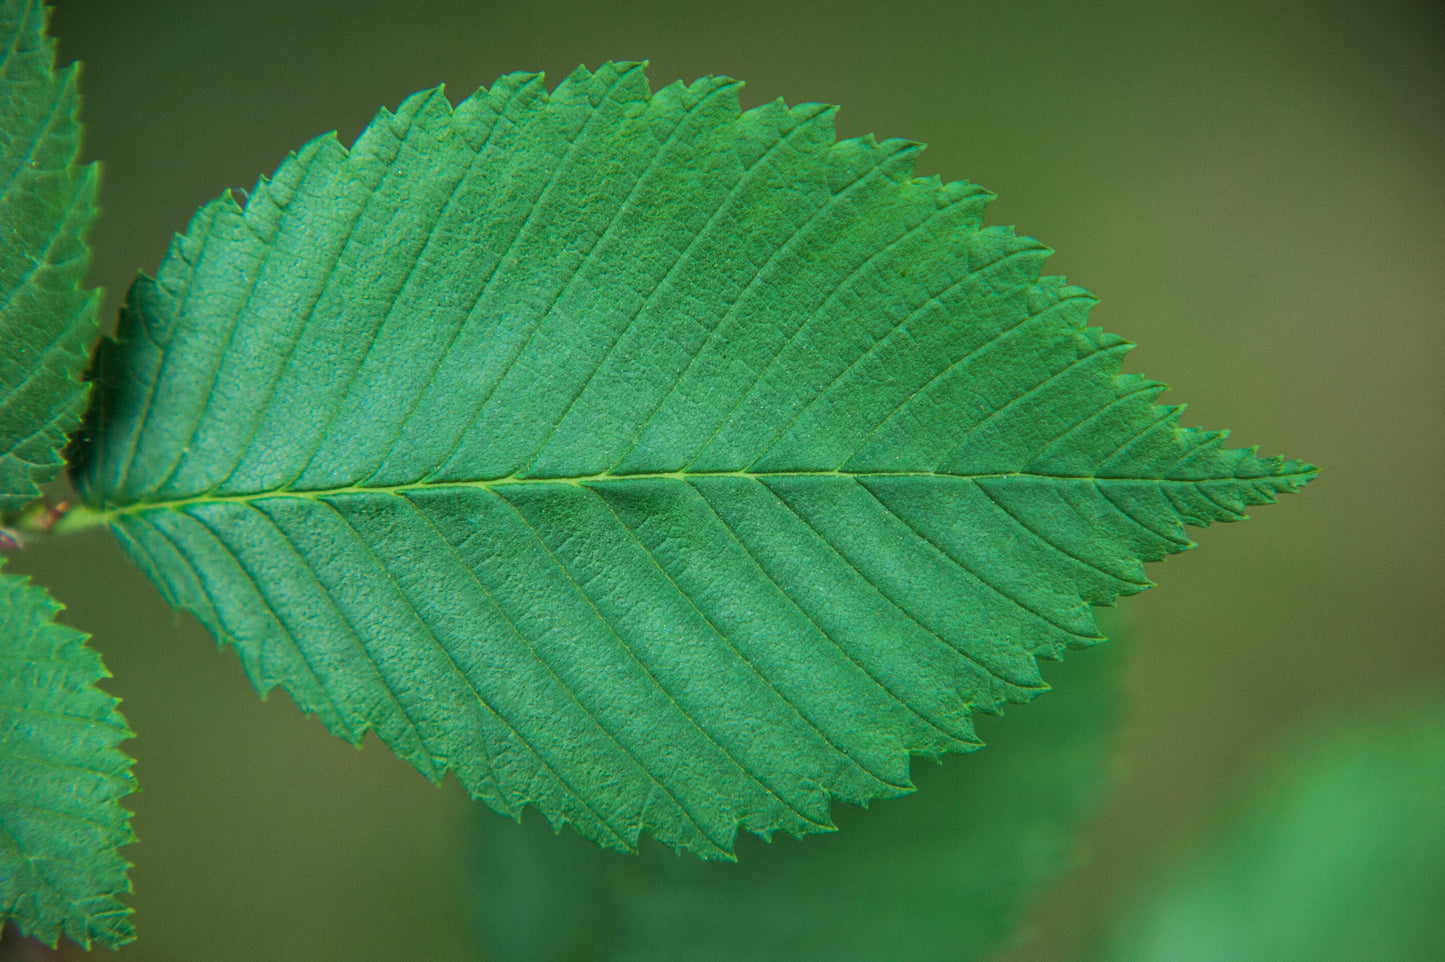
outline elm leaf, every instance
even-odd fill
[[[0,571],[0,925],[12,921],[22,933],[54,945],[62,934],[86,948],[94,942],[113,948],[134,939],[129,910],[118,898],[131,891],[126,862],[116,849],[134,840],[120,799],[134,790],[130,759],[115,746],[132,735],[116,708],[116,699],[94,686],[109,675],[82,633],[53,621],[60,607],[43,589],[28,584],[25,578]]]
[[[1182,525],[1235,519],[1312,478],[1310,466],[1224,447],[1222,434],[1180,428],[1177,409],[1153,405],[1163,385],[1119,372],[1128,343],[1085,325],[1090,295],[1040,272],[1045,246],[982,222],[986,190],[912,176],[919,144],[869,138],[835,142],[831,107],[772,103],[741,113],[734,80],[712,77],[651,92],[639,64],[577,70],[549,94],[538,75],[511,74],[453,107],[438,87],[380,114],[348,151],[330,135],[310,142],[238,204],[229,192],[202,208],[152,278],[133,284],[115,341],[103,345],[89,439],[75,477],[89,505],[169,598],[235,649],[260,692],[278,686],[353,743],[371,730],[432,780],[453,771],[471,793],[507,815],[529,804],[605,846],[632,851],[643,833],[709,858],[730,858],[738,827],[761,835],[831,831],[831,799],[860,803],[910,792],[909,759],[976,747],[972,716],[1044,691],[1035,659],[1100,641],[1090,609],[1146,587],[1141,563],[1190,546]]]
[[[17,510],[40,494],[38,485],[54,476],[64,463],[61,453],[67,434],[79,425],[87,393],[80,377],[96,327],[96,293],[80,287],[89,261],[84,235],[95,215],[96,165],[77,166],[80,139],[76,66],[54,71],[54,42],[43,34],[49,9],[37,0],[0,0],[0,44],[5,45],[0,70],[0,265],[0,515]]]

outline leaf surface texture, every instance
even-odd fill
[[[132,890],[118,848],[134,840],[120,799],[132,791],[131,760],[115,746],[132,735],[116,708],[116,700],[94,686],[109,675],[82,633],[53,621],[60,607],[43,589],[29,585],[25,578],[0,571],[0,923],[14,922],[22,933],[54,945],[62,934],[86,948],[95,942],[113,949],[133,938],[128,909],[118,898]]]
[[[68,433],[78,425],[87,394],[80,377],[96,327],[96,294],[81,287],[89,258],[83,235],[95,216],[96,166],[77,166],[81,132],[77,118],[78,102],[76,66],[54,71],[54,43],[43,34],[49,10],[37,0],[0,0],[0,172],[0,364],[0,514],[14,511],[39,495],[38,485],[56,474],[64,462],[61,453]]]
[[[77,480],[167,597],[236,648],[260,691],[278,685],[351,741],[372,730],[431,779],[452,770],[472,793],[506,814],[530,804],[606,846],[631,850],[642,832],[709,857],[729,857],[737,830],[829,831],[831,798],[858,803],[911,791],[909,758],[975,747],[971,717],[1043,690],[1035,659],[1099,640],[1089,608],[1146,586],[1141,563],[1189,546],[1181,524],[1231,520],[1309,479],[1310,467],[1224,448],[1221,434],[1180,429],[1177,410],[1152,404],[1162,385],[1119,373],[1126,342],[1085,326],[1090,295],[1039,273],[1046,247],[982,223],[982,188],[913,177],[916,143],[834,139],[831,107],[774,103],[740,113],[734,81],[715,77],[651,92],[639,64],[576,71],[549,94],[537,75],[511,75],[453,107],[437,88],[380,115],[349,151],[324,136],[294,154],[239,207],[229,194],[201,209],[156,274],[133,285],[116,340],[104,347],[93,435]]]

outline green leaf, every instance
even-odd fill
[[[116,849],[134,840],[120,799],[134,790],[130,759],[115,746],[132,735],[116,708],[116,699],[95,687],[96,681],[110,676],[82,633],[53,621],[61,607],[43,590],[29,585],[25,578],[0,572],[0,926],[13,920],[20,932],[54,945],[61,934],[88,948],[93,941],[112,948],[133,940],[129,909],[118,897],[131,891],[126,862]]]
[[[858,803],[910,792],[909,757],[974,748],[972,716],[1043,691],[1035,659],[1099,640],[1089,608],[1147,586],[1140,563],[1189,546],[1180,523],[1233,519],[1310,479],[1313,468],[1223,447],[1223,434],[1181,430],[1177,410],[1152,405],[1162,385],[1118,373],[1127,343],[1083,325],[1092,297],[1040,272],[1044,246],[980,223],[986,191],[911,176],[918,144],[834,139],[831,107],[774,103],[739,114],[735,81],[715,77],[650,93],[639,64],[574,72],[549,97],[538,76],[510,75],[452,108],[438,88],[380,115],[348,153],[330,135],[307,144],[239,207],[228,194],[202,208],[156,274],[133,285],[116,340],[103,349],[94,436],[77,476],[89,502],[166,594],[234,648],[260,691],[279,685],[352,742],[371,729],[430,779],[453,770],[470,792],[506,814],[530,804],[610,848],[633,849],[642,832],[709,857],[729,858],[738,827],[761,834],[830,831],[832,798]]]
[[[1445,818],[1445,703],[1436,703],[1429,712],[1348,732],[1335,732],[1306,749],[1288,771],[1262,787],[1250,804],[1170,877],[1156,884],[1141,910],[1130,916],[1104,958],[1126,962],[1311,962],[1322,959],[1368,959],[1380,962],[1420,962],[1438,958],[1445,941]]]
[[[525,818],[519,826],[487,813],[476,822],[474,916],[487,959],[495,962],[769,960],[909,959],[913,962],[960,962],[985,957],[1008,937],[1024,900],[1067,862],[1072,829],[1098,794],[1115,718],[1122,661],[1119,640],[1056,667],[1049,674],[1057,693],[1002,720],[985,718],[979,727],[989,736],[990,751],[918,768],[919,795],[868,811],[839,811],[840,834],[801,843],[743,838],[738,843],[738,864],[698,863],[649,844],[637,859],[603,851],[576,837],[554,837],[542,819]]]
[[[39,495],[39,485],[58,472],[67,435],[79,424],[87,392],[80,378],[96,328],[96,293],[81,288],[89,257],[83,237],[95,215],[96,165],[77,167],[81,130],[76,118],[79,104],[76,66],[54,71],[54,43],[43,34],[49,10],[37,0],[0,0],[0,41],[5,49],[0,67],[0,515],[15,510]]]

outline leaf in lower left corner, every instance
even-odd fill
[[[132,760],[116,747],[131,734],[112,697],[94,686],[109,674],[83,634],[53,620],[60,607],[43,589],[30,585],[25,577],[0,572],[0,926],[13,922],[21,933],[54,945],[62,935],[87,948],[94,942],[112,948],[133,940],[130,911],[119,899],[132,889],[118,848],[134,840],[121,799],[133,790]]]

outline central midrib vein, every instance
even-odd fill
[[[343,496],[387,494],[404,497],[407,493],[455,488],[478,488],[490,490],[505,487],[567,484],[574,486],[604,485],[656,481],[692,482],[698,480],[732,478],[762,481],[806,478],[858,480],[904,478],[977,481],[982,480],[1021,479],[1123,483],[1200,483],[1212,481],[1248,482],[1267,478],[1150,478],[1119,476],[1069,475],[1028,472],[995,472],[964,474],[924,471],[850,471],[832,470],[804,471],[774,471],[655,472],[619,475],[607,473],[558,477],[504,477],[482,480],[441,480],[413,482],[398,485],[354,486],[306,489],[280,489],[225,495],[204,494],[188,497],[159,500],[142,500],[124,504],[110,504],[100,509],[90,508],[98,521],[151,511],[180,510],[192,505],[241,503],[280,498],[319,500]]]

